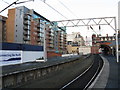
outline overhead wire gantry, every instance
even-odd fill
[[[118,31],[116,23],[116,17],[102,17],[98,18],[92,18],[80,19],[76,19],[66,20],[54,21],[57,22],[59,27],[76,27],[85,26],[89,27],[95,32],[92,27],[93,26],[97,26],[98,24],[99,28],[100,29],[101,29],[101,25],[107,25],[111,27],[115,32],[116,38],[116,52],[117,62],[119,62],[119,52],[118,48],[119,50],[118,45]]]

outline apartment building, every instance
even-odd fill
[[[22,7],[18,7],[11,9],[8,10],[7,28],[7,42],[18,43],[34,45],[44,46],[44,38],[46,38],[46,48],[48,56],[48,57],[57,56],[62,56],[60,55],[67,52],[66,49],[67,48],[66,44],[66,28],[64,27],[58,27],[58,26],[57,22],[52,22],[52,24],[49,20],[42,16],[38,13],[33,10],[34,9],[29,9],[24,6],[20,6]]]
[[[85,43],[83,42],[85,42],[83,38],[80,34],[79,32],[72,32],[72,34],[67,34],[67,52],[70,53],[78,53],[78,50],[80,46],[85,46]]]
[[[59,29],[58,27],[57,34],[57,42],[58,40],[57,44],[58,48],[56,49],[58,49],[60,53],[67,53],[67,43],[66,32],[66,28],[64,27],[60,27]]]
[[[1,16],[0,14],[0,42],[6,42],[6,23],[7,17]]]
[[[48,20],[33,10],[31,9],[26,8],[25,6],[20,6],[22,7],[18,7],[11,9],[8,10],[8,14],[7,27],[7,42],[21,43],[35,45],[43,45],[44,43],[44,25],[45,27],[44,23],[47,22],[49,22],[49,20]]]
[[[53,22],[52,24],[47,24],[46,27],[46,47],[47,53],[49,58],[57,56],[61,56],[63,54],[67,52],[66,47],[67,47],[66,42],[66,28],[65,27],[63,28],[64,27],[59,27],[57,26],[57,22]]]
[[[68,45],[77,46],[84,46],[85,44],[84,45],[84,40],[82,36],[81,36],[79,32],[72,32],[72,34],[67,34],[67,41]]]
[[[45,24],[49,23],[50,21],[42,16],[36,12],[34,10],[33,15],[31,22],[31,43],[29,44],[35,45],[39,45],[43,46],[44,44],[44,37],[47,35],[44,35]]]

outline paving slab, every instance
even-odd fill
[[[120,77],[118,77],[120,74],[119,72],[120,68],[120,63],[117,63],[116,57],[115,57],[111,55],[106,55],[108,56],[102,55],[101,56],[102,60],[103,58],[104,63],[103,67],[97,78],[95,80],[90,87],[91,88],[110,88],[108,89],[113,88],[117,88],[117,90],[120,86],[120,81],[119,83]]]

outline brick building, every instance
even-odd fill
[[[19,6],[21,7],[18,7],[11,9],[8,10],[8,17],[6,21],[6,27],[7,29],[4,28],[6,32],[6,42],[13,43],[27,44],[34,45],[45,46],[46,44],[46,48],[48,57],[59,56],[62,54],[67,52],[66,49],[66,28],[64,27],[59,27],[57,26],[57,22],[52,22],[52,24],[49,20],[42,16],[38,13],[32,9],[28,9],[28,8],[24,6]],[[46,37],[46,42],[44,42],[44,41]]]
[[[115,43],[115,35],[111,36],[107,36],[109,35],[107,33],[106,36],[102,36],[93,34],[92,37],[92,43],[91,52],[94,54],[101,53],[99,52],[100,48],[104,48],[103,49],[106,54],[110,53],[108,54],[112,54],[113,50],[112,52],[112,48],[116,48],[112,46],[112,42],[114,41]]]
[[[0,14],[0,42],[6,42],[6,23],[7,17],[1,16]]]
[[[51,27],[51,24],[46,24],[46,28],[45,26],[46,30],[46,48],[48,55],[49,58],[56,56],[60,56],[65,53],[67,53],[66,46],[67,48],[66,41],[66,28],[59,27],[57,26],[57,22],[53,22]]]
[[[7,42],[22,43],[34,45],[43,45],[44,43],[44,22],[49,22],[49,20],[48,20],[33,10],[31,9],[29,9],[23,6],[19,7],[18,7],[11,9],[8,10],[8,14],[7,27]]]
[[[85,43],[83,42],[85,42],[83,38],[80,34],[79,32],[72,32],[72,34],[67,34],[67,52],[70,53],[77,53],[78,52],[78,48],[81,46],[85,46]]]

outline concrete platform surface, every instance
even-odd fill
[[[49,59],[45,62],[30,62],[19,64],[4,66],[2,66],[2,70],[1,68],[3,77],[4,75],[8,75],[16,72],[22,72],[36,68],[41,68],[54,65],[57,64],[67,62],[74,60],[78,58],[81,58],[81,56],[77,55],[73,56],[63,57],[61,57]]]
[[[104,64],[103,68],[96,79],[89,88],[94,88],[92,89],[97,88],[106,88],[104,89],[110,88],[108,89],[112,88],[116,88],[116,89],[120,88],[120,61],[118,64],[116,59],[117,58],[111,55],[106,55],[108,56],[102,55],[100,56],[102,57],[104,61]]]

